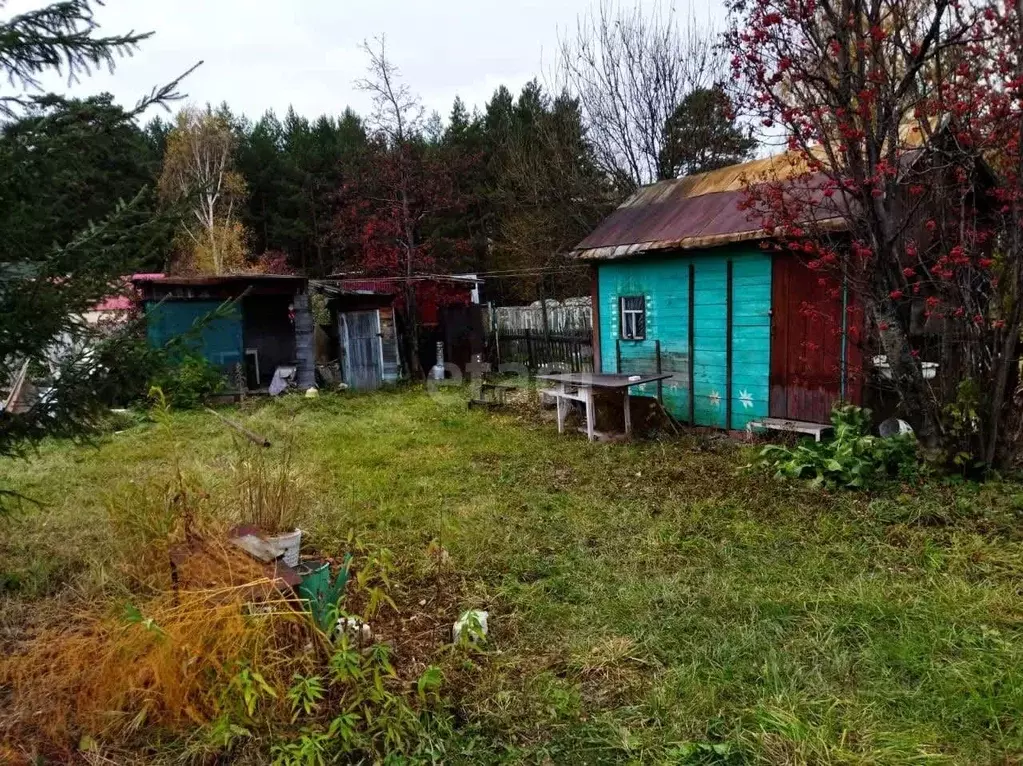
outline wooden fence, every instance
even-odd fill
[[[546,328],[548,332],[557,335],[582,335],[591,333],[592,323],[592,310],[589,298],[575,298],[561,302],[550,300],[546,302]],[[538,302],[528,306],[494,307],[485,310],[484,325],[488,332],[492,332],[494,328],[506,333],[523,335],[528,330],[534,335],[543,333],[545,325],[543,315],[544,309]]]
[[[503,365],[525,365],[531,374],[541,370],[568,372],[592,372],[594,366],[592,339],[590,333],[546,334],[526,328],[523,332],[507,332],[499,328],[488,339],[488,354],[492,365],[498,370]]]

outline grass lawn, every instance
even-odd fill
[[[457,576],[459,606],[490,609],[492,636],[485,653],[456,662],[446,691],[458,722],[448,761],[546,763],[1018,763],[1023,751],[1023,486],[1007,483],[893,489],[880,494],[828,493],[776,481],[760,470],[747,470],[756,452],[726,442],[687,436],[665,442],[590,444],[578,436],[559,438],[553,425],[534,414],[502,415],[466,411],[463,398],[406,391],[268,403],[234,415],[275,440],[293,437],[296,461],[313,494],[304,528],[321,551],[343,552],[347,535],[393,550],[400,578],[427,566],[430,550],[442,545]],[[178,413],[167,427],[148,423],[84,447],[49,442],[31,460],[0,462],[0,474],[10,486],[45,503],[43,510],[28,506],[4,523],[0,539],[0,645],[17,639],[34,615],[103,590],[110,539],[106,500],[130,484],[170,470],[174,454],[214,492],[227,480],[235,435],[206,413]]]

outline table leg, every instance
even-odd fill
[[[587,433],[589,441],[595,441],[595,411],[593,389],[588,387],[585,389],[586,405]]]
[[[627,437],[631,437],[632,431],[631,406],[631,397],[628,389],[625,389],[624,394],[624,413],[625,433]]]
[[[559,434],[564,434],[564,423],[565,419],[564,410],[564,399],[561,393],[563,392],[559,389],[555,395],[557,408],[557,414],[558,430]]]

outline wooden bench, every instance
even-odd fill
[[[820,442],[825,435],[833,431],[833,425],[779,418],[762,418],[748,423],[747,430],[751,435],[756,428],[772,431],[806,434],[814,436],[816,441]]]

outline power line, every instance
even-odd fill
[[[474,278],[481,280],[522,276],[534,276],[563,273],[567,271],[577,271],[588,270],[588,265],[565,265],[550,267],[541,267],[495,270],[482,272],[475,272],[470,278],[463,274],[422,274],[409,276],[374,276],[364,275],[332,276],[320,281],[330,281],[391,282],[396,283],[438,280],[449,280],[469,283]]]

